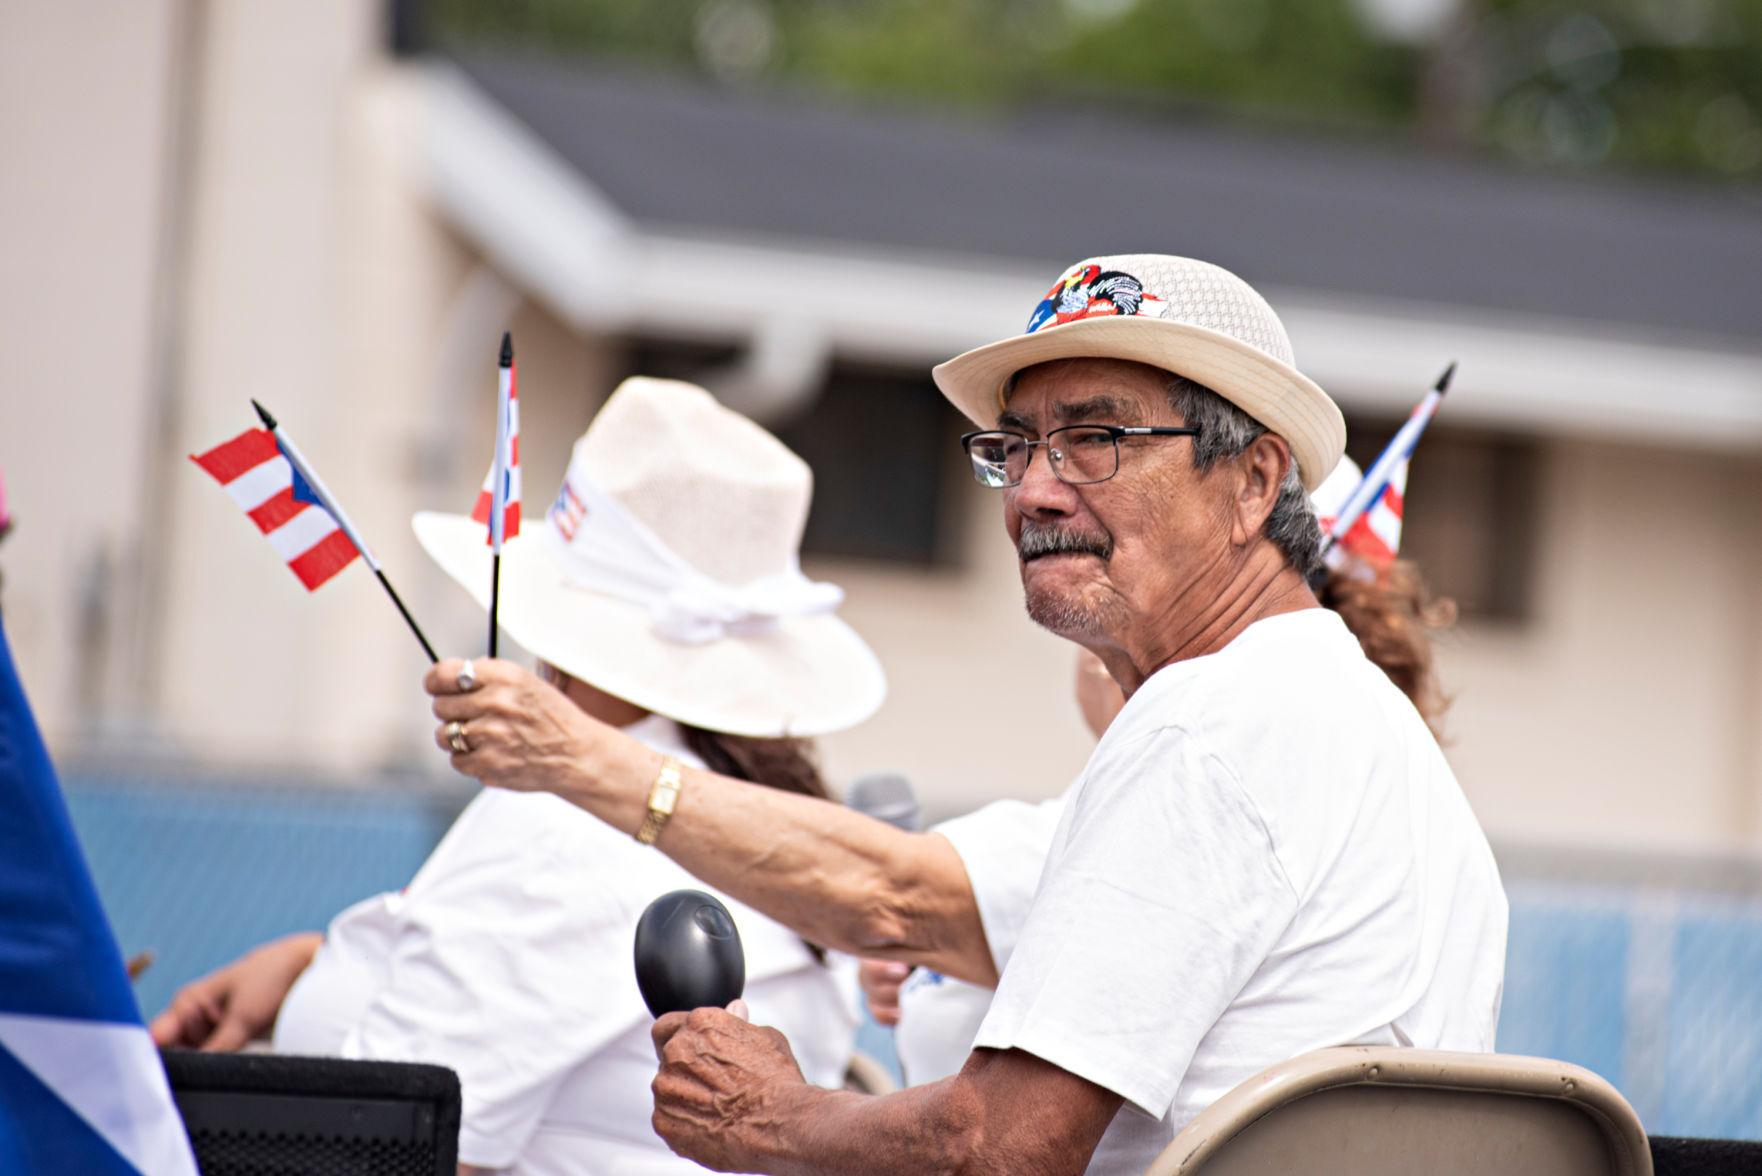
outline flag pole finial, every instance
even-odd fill
[[[1447,392],[1457,367],[1457,361],[1451,360],[1438,379],[1434,386],[1434,390],[1441,395]]]
[[[278,426],[276,420],[266,408],[253,397],[250,402],[265,427],[273,432]]]
[[[501,340],[499,356],[499,366],[505,368],[511,367],[514,358],[514,354],[511,336],[511,332],[505,331]]]

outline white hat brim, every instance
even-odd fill
[[[733,635],[702,645],[681,644],[655,634],[645,607],[570,584],[540,536],[530,530],[505,542],[500,573],[499,625],[508,635],[536,656],[596,688],[681,723],[730,734],[759,737],[810,736],[846,729],[873,715],[886,696],[885,676],[873,652],[847,624],[830,614],[784,618],[767,634]],[[421,511],[411,521],[419,542],[440,567],[487,610],[492,562],[483,525],[463,516]]]
[[[1220,394],[1289,443],[1306,490],[1314,490],[1339,461],[1345,447],[1345,425],[1338,407],[1318,385],[1289,365],[1237,339],[1200,326],[1138,316],[1107,316],[1079,320],[981,346],[934,367],[933,378],[948,399],[981,428],[995,428],[1006,380],[1029,366],[1063,358],[1110,358],[1142,362],[1194,380]]]

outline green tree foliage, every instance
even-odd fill
[[[1055,108],[1069,103],[1143,108],[1202,106],[1229,117],[1371,128],[1563,166],[1613,165],[1698,171],[1752,178],[1762,170],[1762,0],[1256,0],[435,0],[431,24],[443,45],[516,44],[562,53],[621,57],[746,84],[781,84],[827,92],[984,109]],[[1415,33],[1377,15],[1405,4],[1434,18]]]

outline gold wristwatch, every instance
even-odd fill
[[[664,756],[660,770],[649,794],[645,818],[634,838],[643,845],[653,845],[675,809],[683,784],[681,763],[670,756]]]

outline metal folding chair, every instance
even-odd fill
[[[1652,1176],[1653,1164],[1645,1134],[1632,1108],[1608,1082],[1584,1068],[1553,1060],[1512,1055],[1443,1052],[1381,1047],[1340,1047],[1317,1051],[1280,1063],[1241,1084],[1190,1122],[1149,1168],[1146,1176],[1236,1176],[1248,1173],[1308,1173],[1317,1176],[1485,1176],[1523,1173],[1538,1176]]]

